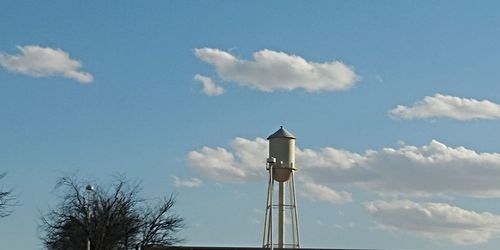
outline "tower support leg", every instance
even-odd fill
[[[279,248],[283,248],[285,243],[285,193],[285,186],[284,182],[279,182],[279,193],[278,210],[279,208],[278,215],[278,246]]]
[[[289,199],[291,212],[290,214],[291,218],[292,234],[292,240],[293,248],[300,248],[299,237],[297,211],[297,207],[295,189],[294,176],[294,172],[292,172],[291,177],[288,184],[289,184],[289,195],[290,195]]]
[[[272,172],[272,168],[269,172],[269,178],[267,196],[266,208],[264,226],[263,244],[263,248],[273,248],[273,238],[272,240],[273,232],[273,226],[272,228],[273,222],[272,216],[273,204],[274,182]]]

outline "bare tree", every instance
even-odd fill
[[[171,195],[168,199],[166,198],[159,204],[154,207],[147,207],[144,211],[142,219],[142,223],[139,229],[141,240],[139,243],[137,248],[141,249],[147,246],[161,246],[172,245],[181,241],[181,239],[175,237],[175,233],[182,229],[183,225],[183,219],[177,215],[169,213],[175,203],[175,198]]]
[[[70,250],[75,249],[85,249],[89,241],[92,250],[139,249],[151,245],[171,245],[180,241],[175,234],[183,227],[183,219],[172,212],[175,202],[175,198],[171,196],[155,206],[150,206],[145,200],[138,197],[140,185],[121,178],[107,188],[98,185],[91,192],[85,191],[85,183],[73,177],[62,177],[55,188],[62,191],[60,204],[42,217],[41,230],[43,234],[41,237],[46,248],[51,250],[64,249]]]
[[[2,218],[8,216],[12,213],[12,209],[11,209],[15,204],[15,198],[12,193],[12,190],[6,190],[2,189],[0,189],[0,218]],[[6,175],[6,173],[0,173],[0,180],[4,178]]]

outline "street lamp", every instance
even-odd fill
[[[85,249],[89,250],[91,249],[90,234],[90,202],[92,193],[95,191],[94,187],[89,184],[89,185],[86,186],[87,198],[87,202],[86,206],[87,212],[87,223],[88,227],[87,242],[87,248]]]

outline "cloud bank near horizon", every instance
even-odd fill
[[[373,193],[384,199],[394,199],[390,201],[380,200],[360,203],[366,213],[376,220],[379,229],[406,232],[410,234],[434,240],[443,240],[462,245],[479,244],[500,236],[500,215],[484,212],[476,212],[444,203],[418,203],[404,199],[411,197],[415,198],[461,196],[476,198],[493,198],[500,197],[500,153],[477,152],[461,146],[452,147],[438,141],[434,140],[424,146],[401,145],[397,148],[385,148],[358,153],[332,147],[296,149],[296,160],[300,173],[298,177],[297,190],[300,196],[312,202],[327,202],[335,205],[353,202],[355,198],[349,189],[354,188]],[[186,157],[188,164],[204,176],[218,182],[241,183],[266,180],[267,175],[264,164],[268,150],[267,140],[263,138],[248,139],[237,137],[226,147],[205,147],[189,152]]]
[[[461,146],[452,147],[433,139],[429,144],[421,146],[402,145],[398,148],[385,148],[358,153],[332,147],[327,147],[315,149],[296,149],[296,160],[305,181],[331,187],[333,183],[344,187],[358,187],[385,196],[396,196],[419,197],[449,195],[456,195],[472,197],[487,197],[491,198],[500,197],[500,153],[477,152]],[[265,179],[264,160],[267,156],[268,144],[264,138],[258,137],[252,140],[238,137],[233,140],[228,148],[220,147],[204,147],[198,150],[191,151],[187,155],[188,164],[205,176],[214,180],[222,182],[245,182]]]
[[[491,198],[500,197],[500,154],[479,152],[463,147],[451,147],[433,139],[429,144],[421,146],[402,145],[398,148],[385,148],[357,153],[332,147],[312,149],[296,149],[297,165],[300,171],[298,194],[313,202],[328,202],[332,204],[340,204],[353,202],[353,194],[340,188],[359,188],[378,194],[381,198],[421,197],[451,195],[457,195],[478,198],[486,197]],[[500,236],[500,215],[484,212],[475,212],[444,203],[417,203],[412,201],[395,199],[391,201],[374,201],[361,203],[366,212],[376,220],[380,229],[402,231],[415,235],[435,240],[444,240],[463,245],[479,244]],[[187,160],[190,166],[205,176],[219,182],[234,182],[241,183],[266,179],[264,163],[268,150],[268,142],[263,138],[248,139],[237,137],[231,142],[229,147],[205,147],[187,153]]]
[[[368,214],[377,220],[379,229],[391,231],[398,231],[402,230],[426,238],[440,240],[446,240],[461,245],[470,245],[484,243],[493,238],[498,238],[500,235],[500,215],[484,212],[477,212],[464,209],[444,203],[418,203],[407,200],[395,200],[390,202],[378,200],[378,201],[365,202],[363,205]]]

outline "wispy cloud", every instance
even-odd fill
[[[479,213],[474,211],[467,210],[444,203],[425,203],[421,204],[406,200],[396,200],[391,202],[381,201],[375,201],[363,203],[366,211],[378,221],[381,229],[389,230],[404,231],[432,239],[448,240],[458,244],[465,245],[476,244],[486,242],[492,238],[496,238],[500,236],[500,215],[484,212]]]
[[[20,54],[13,54],[13,55],[2,52],[0,52],[0,65],[10,72],[18,73],[36,77],[43,77],[55,75],[60,75],[64,77],[72,79],[82,83],[89,83],[93,81],[93,76],[89,73],[79,70],[82,66],[81,62],[71,58],[68,53],[60,49],[56,49],[34,45],[28,45],[26,46],[16,46],[20,50]]]
[[[177,187],[185,187],[192,188],[199,187],[202,185],[202,181],[200,179],[196,178],[182,179],[176,176],[172,176],[174,182],[174,186]]]
[[[203,76],[198,74],[197,73],[193,79],[201,83],[202,83],[203,87],[202,92],[207,95],[213,96],[220,95],[224,93],[224,89],[222,86],[216,85],[214,81],[209,77]]]
[[[487,100],[481,100],[470,99],[439,94],[435,94],[434,96],[427,96],[422,100],[415,103],[411,106],[407,106],[399,105],[395,108],[389,111],[390,115],[396,118],[408,119],[437,118],[446,118],[460,120],[483,119],[500,119],[500,105]]]
[[[266,49],[255,52],[252,61],[240,59],[236,57],[228,52],[218,49],[210,48],[199,48],[195,50],[195,55],[200,59],[209,64],[214,66],[218,76],[224,80],[233,82],[263,91],[270,92],[278,90],[289,91],[300,88],[310,92],[333,91],[345,90],[353,86],[359,78],[351,67],[339,61],[333,61],[321,63],[308,61],[299,56]]]
[[[332,189],[324,185],[318,184],[312,182],[302,181],[302,183],[299,190],[299,194],[304,197],[314,202],[318,201],[329,202],[335,204],[341,204],[345,203],[352,202],[352,196],[350,193],[343,191],[339,192]]]

